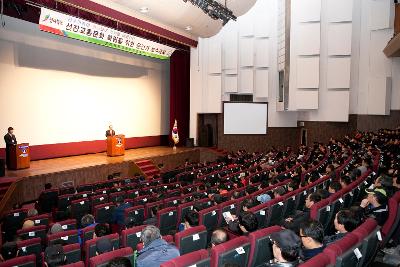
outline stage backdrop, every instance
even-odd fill
[[[103,47],[53,35],[39,30],[38,25],[6,17],[6,26],[0,32],[0,128],[4,135],[8,126],[14,126],[18,142],[29,142],[32,147],[32,157],[36,159],[104,151],[105,147],[105,132],[111,122],[117,133],[124,133],[127,138],[127,147],[159,145],[169,132],[169,91],[170,86],[169,73],[169,60],[154,59],[130,54]],[[4,141],[2,141],[0,147],[4,149]]]

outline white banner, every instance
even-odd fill
[[[151,41],[129,34],[107,27],[85,20],[61,13],[42,7],[39,24],[40,30],[67,37],[92,43],[117,49],[131,53],[162,59],[167,59],[171,56],[175,49],[168,46]]]

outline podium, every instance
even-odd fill
[[[107,156],[119,156],[124,155],[125,151],[125,136],[123,135],[116,135],[114,136],[108,136],[107,139]]]
[[[24,143],[20,144],[14,145],[10,147],[9,156],[8,154],[9,158],[10,156],[8,169],[15,170],[29,168],[30,166],[30,153],[29,144],[27,143]]]

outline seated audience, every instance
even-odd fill
[[[314,192],[315,193],[310,193],[306,198],[305,203],[305,207],[303,211],[297,211],[293,216],[286,218],[283,224],[284,228],[290,229],[294,231],[295,233],[299,233],[299,228],[300,224],[308,220],[309,220],[310,214],[310,208],[316,203],[320,201],[321,201],[321,196],[318,194]]]
[[[374,218],[377,221],[378,225],[382,226],[385,223],[388,216],[387,199],[386,191],[382,188],[376,188],[372,190],[370,189],[365,189],[368,194],[366,198],[361,201],[360,207],[364,209],[364,214],[365,216]]]
[[[184,217],[184,222],[179,225],[179,231],[187,230],[188,229],[192,227],[198,226],[199,222],[199,216],[197,212],[193,211],[190,211],[186,213]]]
[[[5,242],[1,247],[0,253],[1,252],[0,258],[0,262],[8,260],[16,257],[18,253],[17,243],[14,235],[14,240]]]
[[[57,198],[58,198],[56,194],[47,194],[44,192],[51,189],[52,188],[52,184],[50,183],[46,183],[44,187],[45,190],[40,195],[37,202],[37,207],[41,214],[42,213],[49,213],[51,212],[53,207],[55,207],[57,202]]]
[[[237,234],[242,235],[248,235],[248,233],[252,232],[258,229],[258,223],[256,215],[251,212],[247,211],[244,212],[242,212],[239,216],[237,220],[235,216],[232,216],[232,219],[228,222],[228,226],[229,230]]]
[[[335,169],[333,165],[331,164],[326,167],[326,171],[325,175],[329,176],[333,181],[336,177]]]
[[[319,195],[320,195],[321,199],[325,199],[329,197],[330,195],[329,191],[328,191],[325,189],[319,189],[315,192]]]
[[[125,226],[124,225],[124,219],[125,221],[124,213],[125,209],[132,207],[131,203],[125,203],[123,198],[121,197],[117,197],[116,200],[116,206],[113,212],[112,217],[112,222],[113,222],[119,225],[119,227]]]
[[[226,231],[222,229],[217,229],[212,232],[210,243],[210,247],[214,247],[215,246],[226,242],[227,240],[228,242],[229,237]]]
[[[61,266],[66,264],[67,259],[63,249],[63,246],[60,244],[54,244],[56,245],[51,245],[46,248],[44,254],[45,258],[45,265],[48,267],[56,267]]]
[[[282,196],[286,194],[286,191],[284,187],[282,186],[280,186],[276,188],[273,191],[274,199]]]
[[[108,225],[106,224],[97,224],[95,227],[94,235],[93,238],[105,236],[111,234],[111,232]]]
[[[150,267],[159,266],[160,264],[180,256],[179,250],[174,246],[169,244],[161,238],[160,230],[156,227],[151,225],[144,228],[141,233],[141,241],[143,242],[144,246],[142,250],[138,251],[137,262],[137,267]]]
[[[272,242],[272,248],[274,259],[272,263],[266,263],[265,266],[270,267],[296,267],[299,263],[300,252],[302,243],[299,237],[291,230],[286,229],[281,231],[277,232],[271,234],[270,238]]]
[[[332,194],[336,193],[342,189],[342,187],[340,183],[336,181],[334,181],[329,185],[328,190],[328,191],[331,195]]]
[[[143,224],[146,225],[157,225],[157,213],[159,209],[159,207],[157,206],[153,206],[152,208],[151,206],[150,212],[150,216],[145,220],[144,220]]]
[[[30,220],[25,220],[22,226],[22,229],[27,229],[32,227],[35,226],[34,221]]]
[[[303,260],[305,261],[313,257],[322,252],[325,247],[324,242],[323,244],[324,238],[324,230],[322,224],[317,221],[311,220],[303,222],[300,226],[300,236],[303,246]]]
[[[128,258],[124,257],[117,257],[113,259],[107,264],[107,267],[132,267],[132,264]]]
[[[61,224],[57,223],[54,223],[50,229],[49,232],[49,234],[53,234],[64,231],[64,229],[63,229]]]
[[[31,217],[39,215],[38,214],[38,213],[37,209],[33,208],[29,209],[27,213],[27,217]]]
[[[340,183],[343,189],[344,188],[348,188],[346,187],[350,185],[352,181],[350,177],[348,176],[342,176],[340,179]]]
[[[329,245],[329,244],[339,240],[344,237],[347,233],[352,231],[357,228],[360,222],[361,221],[357,218],[355,213],[350,210],[346,209],[345,209],[338,212],[335,217],[334,222],[335,229],[337,232],[336,234],[329,236],[325,236],[324,241],[325,245]]]

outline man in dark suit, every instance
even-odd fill
[[[112,125],[109,125],[109,130],[106,131],[106,137],[110,136],[114,136],[115,135],[115,131],[113,129]]]
[[[8,132],[4,137],[4,138],[6,145],[6,164],[8,169],[10,161],[10,156],[11,148],[12,146],[17,145],[17,141],[15,135],[13,134],[13,130],[15,130],[11,127],[8,128]]]

